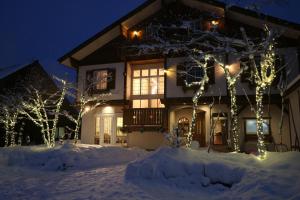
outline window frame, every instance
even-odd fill
[[[91,94],[89,95],[98,94],[99,94],[107,92],[113,89],[115,89],[116,69],[117,68],[102,68],[98,69],[88,70],[86,72],[85,86],[85,89]],[[106,79],[106,88],[104,89],[97,89],[98,80],[97,83],[93,84],[92,81],[93,80],[96,78],[96,74],[102,71],[106,71],[107,76]],[[89,76],[92,77],[92,80],[89,80],[88,78]],[[92,84],[91,86],[89,85]]]
[[[256,122],[256,118],[254,117],[248,117],[244,118],[244,131],[245,139],[246,141],[257,140],[257,134],[255,133],[256,134],[251,134],[247,133],[247,120],[255,120]],[[263,117],[263,120],[268,120],[269,127],[268,128],[268,133],[266,134],[264,134],[264,140],[269,141],[270,141],[272,137],[271,126],[271,118],[269,117]]]
[[[164,106],[159,107],[152,107],[151,104],[151,100],[155,100],[156,99],[160,101],[162,100],[159,99],[163,99],[165,94],[165,73],[160,74],[158,70],[164,70],[164,66],[163,63],[158,62],[160,63],[151,63],[133,64],[131,68],[131,88],[130,95],[131,93],[132,108],[133,106],[133,100],[140,100],[140,101],[144,100],[148,100],[148,106],[142,108],[164,108]],[[156,94],[151,94],[151,78],[157,78],[157,83],[158,87],[157,88]],[[142,78],[148,78],[148,86],[147,84],[148,89],[147,94],[142,94],[142,88],[141,86],[142,82]],[[139,90],[140,88],[139,94],[135,95],[133,93],[134,83],[133,85],[134,79],[138,79],[139,81]],[[140,71],[140,76],[138,77],[134,77],[134,73],[135,69]],[[163,87],[162,90],[159,86],[160,81],[158,80],[163,77]],[[142,76],[142,70],[146,70],[145,69],[149,72],[147,76]],[[157,70],[157,74],[155,75],[151,75],[151,69],[155,69]],[[162,93],[158,92],[162,91]],[[161,101],[160,104],[165,105],[161,103]],[[159,104],[158,102],[157,105]]]

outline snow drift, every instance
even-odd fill
[[[226,165],[223,160],[219,162],[218,159],[210,159],[205,152],[182,149],[162,148],[145,159],[130,163],[127,168],[126,175],[126,180],[138,180],[136,179],[154,180],[180,187],[200,187],[198,186],[206,187],[210,185],[220,184],[226,187],[230,187],[234,184],[240,182],[245,172],[245,170],[239,166],[230,164]],[[218,157],[221,155],[212,153],[209,157]]]
[[[74,145],[71,143],[66,143],[63,145],[58,145],[52,149],[47,148],[44,146],[38,146],[6,148],[1,149],[0,154],[0,166],[23,167],[33,169],[54,171],[59,170],[82,170],[95,168],[100,167],[106,167],[114,165],[123,164],[127,163],[138,158],[146,153],[144,150],[136,149],[128,149],[117,147],[105,147],[90,145],[86,145],[80,144]]]
[[[193,191],[193,193],[201,191],[211,198],[224,199],[232,198],[233,199],[300,199],[298,192],[300,191],[300,176],[299,172],[300,166],[300,152],[273,153],[268,152],[266,160],[259,160],[256,156],[247,154],[238,153],[219,153],[213,152],[208,154],[207,151],[169,148],[162,148],[142,159],[133,162],[128,165],[125,176],[127,181],[139,185],[159,185],[162,187],[168,186],[177,190]]]

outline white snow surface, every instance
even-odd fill
[[[59,145],[53,149],[48,149],[43,146],[0,148],[0,199],[86,199],[141,199],[145,200],[152,199],[264,199],[300,199],[300,152],[274,153],[268,153],[266,159],[262,161],[257,159],[254,155],[231,153],[208,153],[203,150],[196,150],[180,149],[164,147],[154,152],[148,152],[136,148],[130,149],[118,147],[103,147],[99,146],[67,143],[63,145]]]

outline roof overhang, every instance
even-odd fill
[[[155,13],[162,8],[162,0],[149,0],[125,16],[121,18],[111,25],[107,27],[102,31],[98,33],[91,38],[86,41],[57,60],[62,64],[72,67],[74,67],[74,61],[79,61],[86,57],[109,42],[120,35],[122,28],[129,29],[133,26],[139,23]]]

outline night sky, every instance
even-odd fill
[[[63,66],[57,63],[57,59],[87,39],[129,12],[146,0],[25,0],[0,0],[0,68],[5,68],[9,66],[29,63],[33,60],[38,59],[48,72],[63,76],[67,73],[71,80],[75,80],[75,70]],[[263,4],[262,10],[267,14],[294,22],[300,23],[300,16],[299,12],[300,4],[300,0],[278,0],[283,3],[268,5]]]

